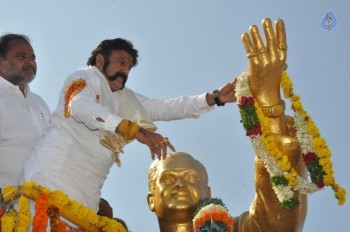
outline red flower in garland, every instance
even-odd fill
[[[303,154],[303,161],[304,161],[306,165],[316,160],[316,154],[312,152],[307,152],[309,153]]]
[[[239,100],[238,105],[240,108],[247,103],[251,106],[254,106],[254,101],[253,97],[250,97],[244,96],[240,99]]]
[[[251,130],[247,131],[246,132],[246,136],[252,137],[253,136],[258,136],[262,135],[261,127],[260,124],[255,124]]]
[[[324,187],[325,186],[324,182],[320,181],[321,182],[317,182],[315,183],[320,189]]]

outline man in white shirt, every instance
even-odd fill
[[[216,91],[195,96],[184,96],[167,100],[151,99],[135,92],[125,86],[130,71],[137,63],[138,52],[129,41],[119,38],[102,41],[92,53],[88,61],[88,66],[78,70],[67,78],[60,94],[58,106],[51,116],[49,125],[45,131],[44,136],[40,139],[25,165],[24,176],[26,181],[34,181],[53,190],[59,189],[67,193],[69,197],[97,211],[100,199],[101,189],[111,166],[113,165],[113,160],[120,164],[118,153],[122,151],[123,146],[135,139],[149,147],[152,157],[158,156],[159,159],[167,154],[167,149],[175,150],[168,139],[155,132],[156,128],[154,121],[167,121],[188,118],[196,118],[212,109],[215,103],[220,106],[226,103],[235,101],[234,81],[226,84]]]
[[[34,52],[27,37],[23,35],[13,34],[6,34],[0,37],[0,188],[6,185],[18,185],[19,177],[26,159],[33,149],[37,138],[41,136],[43,129],[46,125],[50,113],[48,107],[41,97],[30,91],[29,84],[35,78],[37,66]]]

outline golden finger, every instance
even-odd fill
[[[283,45],[278,46],[278,49],[283,51],[287,51],[287,47],[288,48],[286,44],[281,44]]]
[[[250,52],[249,54],[248,52],[246,56],[248,59],[253,57],[257,57],[258,54],[255,52]]]
[[[287,57],[287,50],[286,33],[285,28],[284,21],[280,19],[275,22],[276,26],[276,32],[277,46],[279,50],[279,57],[281,61],[286,61]]]
[[[262,55],[260,57],[264,64],[268,64],[269,62],[269,56],[265,53],[268,53],[269,49],[265,46],[260,34],[258,27],[255,25],[254,25],[250,27],[250,31],[251,37],[258,55]]]
[[[264,29],[267,45],[271,55],[271,60],[274,61],[276,60],[278,55],[277,53],[277,49],[276,44],[277,46],[275,34],[272,24],[271,20],[268,18],[267,18],[263,20],[262,23]]]
[[[243,33],[241,39],[245,49],[247,56],[247,57],[251,63],[252,64],[258,65],[259,63],[259,58],[252,43],[248,34],[249,33]],[[250,59],[251,58],[253,59]]]

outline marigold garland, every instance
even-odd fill
[[[285,71],[282,74],[281,86],[285,97],[291,99],[291,107],[295,114],[295,128],[297,131],[297,138],[301,146],[302,150],[303,159],[310,174],[311,179],[319,188],[323,188],[325,186],[331,186],[334,192],[339,205],[343,205],[346,200],[346,190],[337,183],[335,182],[334,173],[332,167],[333,165],[330,159],[331,153],[326,143],[325,139],[320,136],[319,130],[308,113],[304,110],[300,101],[300,97],[293,92],[293,87],[291,79]]]
[[[17,220],[15,226],[15,232],[24,232],[28,231],[31,221],[31,215],[29,199],[23,196],[22,195],[19,199],[18,204],[18,209]]]
[[[281,153],[273,136],[269,131],[269,119],[263,115],[262,110],[251,95],[249,86],[247,73],[243,73],[237,78],[236,95],[242,119],[241,121],[246,131],[246,135],[250,137],[252,143],[255,151],[263,162],[270,176],[273,188],[283,208],[291,209],[298,204],[298,200],[294,195],[294,191],[299,190],[302,194],[311,193],[317,191],[325,185],[329,185],[335,183],[332,186],[339,204],[343,204],[345,200],[346,191],[338,185],[334,181],[332,166],[329,159],[331,153],[326,146],[324,139],[319,137],[319,131],[303,108],[300,102],[300,97],[295,95],[292,91],[292,82],[285,72],[283,72],[281,84],[284,94],[286,98],[291,98],[292,104],[292,109],[295,113],[295,127],[297,131],[297,138],[301,146],[303,155],[303,159],[310,173],[312,183],[297,175],[297,172],[292,168],[287,156]],[[316,153],[323,154],[322,161],[317,158]]]
[[[70,117],[71,111],[69,107],[70,107],[70,104],[75,95],[79,93],[81,91],[86,87],[86,81],[82,78],[75,80],[67,86],[67,87],[64,94],[65,101],[64,106],[64,115],[66,118]]]
[[[2,216],[1,221],[1,232],[13,232],[15,227],[15,218],[17,215],[17,214],[16,210],[12,209],[10,209]]]
[[[18,192],[25,198],[32,195],[33,191],[40,193],[35,204],[36,212],[32,223],[37,225],[37,229],[35,231],[46,231],[46,227],[48,220],[47,209],[52,206],[55,206],[69,211],[71,216],[72,215],[86,223],[95,226],[103,231],[108,231],[127,232],[125,228],[117,221],[105,217],[99,216],[92,210],[80,204],[76,201],[69,199],[68,195],[59,190],[51,191],[45,187],[32,182],[25,182],[22,186],[18,187],[10,186],[5,186],[3,190],[3,195],[5,199],[10,195],[11,201],[15,199]],[[14,210],[9,210],[1,219],[2,225],[6,228],[2,231],[13,231],[15,227],[15,219],[18,213]],[[60,221],[57,229],[61,232],[67,231],[74,232],[74,229],[69,229],[65,222]],[[25,207],[29,210],[29,206],[24,206],[24,203],[22,213],[26,212]],[[56,215],[62,212],[56,211]],[[20,204],[18,208],[21,208]],[[89,232],[90,228],[87,228]],[[45,230],[40,229],[45,228]]]
[[[33,232],[45,232],[48,220],[47,210],[48,208],[49,195],[45,193],[43,193],[36,199],[35,208],[35,214],[33,220]]]
[[[210,231],[233,232],[233,221],[234,221],[233,217],[228,214],[228,211],[221,199],[217,198],[206,198],[200,201],[194,214],[193,221],[193,232]]]

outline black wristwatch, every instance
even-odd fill
[[[213,91],[213,94],[215,102],[217,106],[223,106],[226,104],[222,102],[221,103],[219,96],[219,92],[217,89]]]

